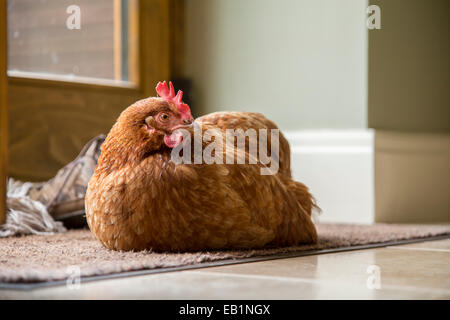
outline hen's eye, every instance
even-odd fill
[[[160,116],[160,120],[165,121],[167,121],[169,119],[169,115],[165,113],[162,113]]]

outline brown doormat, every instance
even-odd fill
[[[30,289],[42,286],[65,284],[68,277],[73,274],[74,266],[80,271],[82,281],[87,281],[126,276],[188,269],[298,256],[377,247],[450,237],[450,226],[404,225],[382,224],[366,225],[318,224],[319,244],[288,247],[252,250],[199,252],[191,253],[156,253],[148,251],[136,252],[117,252],[106,249],[97,242],[89,230],[74,230],[49,236],[40,236],[36,235],[4,238],[0,238],[0,288],[21,289]]]

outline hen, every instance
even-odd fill
[[[257,135],[261,136],[259,129],[278,129],[276,125],[261,114],[242,112],[220,112],[201,117],[194,122],[188,106],[181,101],[182,91],[175,96],[172,83],[169,90],[165,82],[157,85],[158,97],[140,100],[123,111],[107,136],[94,174],[89,183],[85,201],[87,221],[92,232],[105,247],[116,250],[134,250],[151,249],[157,251],[186,251],[211,249],[256,248],[268,246],[284,246],[317,242],[317,234],[310,217],[315,204],[313,198],[304,184],[293,181],[291,177],[289,144],[279,132],[279,154],[270,154],[270,162],[278,162],[279,166],[272,174],[260,174],[269,165],[261,162],[250,164],[252,154],[249,146],[243,149],[233,140],[231,144],[237,148],[216,148],[210,154],[214,156],[243,156],[245,163],[212,163],[187,161],[180,163],[173,160],[174,151],[181,148],[179,155],[187,155],[186,159],[195,159],[189,156],[189,140],[195,140],[196,128],[203,134],[208,130],[215,132],[214,139],[202,139],[200,143],[202,150],[223,138],[227,129],[255,130]],[[259,139],[257,156],[261,156],[266,150]],[[267,149],[272,151],[273,141],[268,141]],[[245,143],[249,142],[251,136],[245,136]]]

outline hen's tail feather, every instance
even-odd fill
[[[287,216],[280,230],[280,237],[273,243],[285,245],[292,245],[317,243],[318,239],[317,231],[311,218],[313,212],[317,210],[318,208],[314,199],[305,185],[299,182],[294,181],[289,178],[283,177],[285,185],[297,203],[298,206],[298,210],[292,210]]]
[[[299,203],[306,213],[311,217],[313,213],[320,213],[320,208],[318,207],[314,198],[309,191],[308,187],[302,183],[296,181],[292,181],[289,185],[289,189],[294,192]]]

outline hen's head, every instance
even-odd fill
[[[182,91],[178,91],[177,95],[174,94],[174,88],[170,81],[170,89],[165,82],[157,84],[156,91],[160,97],[154,97],[145,99],[138,101],[123,111],[108,135],[102,147],[102,160],[106,162],[106,158],[114,158],[114,163],[124,163],[129,161],[142,160],[146,155],[157,152],[161,150],[173,148],[182,141],[182,136],[177,129],[191,127],[193,122],[193,118],[188,105],[182,102]]]

